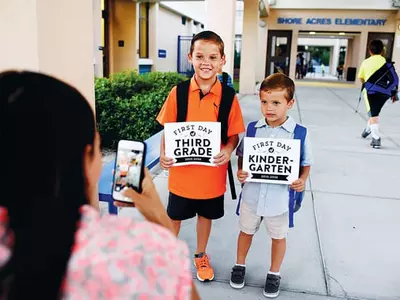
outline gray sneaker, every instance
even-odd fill
[[[381,138],[377,139],[372,138],[372,140],[370,144],[372,148],[379,149],[381,146]]]
[[[361,135],[363,137],[361,138],[366,138],[367,137],[371,134],[371,130],[364,129]]]
[[[242,266],[235,265],[232,269],[231,274],[230,285],[232,288],[239,289],[243,288],[245,284],[245,274],[246,268]]]
[[[277,275],[272,274],[268,274],[266,278],[265,286],[264,288],[263,295],[268,298],[275,298],[279,296],[280,290],[279,291],[281,277]]]

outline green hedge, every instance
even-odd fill
[[[102,138],[102,146],[114,148],[120,139],[137,140],[144,140],[161,130],[161,126],[155,121],[157,115],[169,92],[173,86],[187,78],[177,73],[167,72],[169,73],[154,72],[143,74],[139,74],[135,71],[117,73],[108,78],[95,78],[96,115],[98,128]]]

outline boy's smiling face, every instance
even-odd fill
[[[272,127],[276,127],[282,125],[286,121],[287,117],[287,111],[292,107],[294,103],[294,98],[289,101],[287,99],[287,91],[284,89],[278,89],[280,90],[274,89],[276,90],[264,90],[260,91],[260,95],[261,107],[262,113],[265,118],[268,125]]]
[[[216,78],[216,76],[220,68],[222,68],[223,62],[223,56],[221,56],[220,50],[217,44],[213,42],[204,40],[199,40],[194,43],[193,52],[188,54],[189,62],[193,65],[197,79],[204,80],[208,80]]]

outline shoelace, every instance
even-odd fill
[[[209,268],[209,260],[207,256],[205,254],[199,261],[199,268]]]
[[[232,273],[232,277],[233,277],[237,279],[241,279],[244,275],[244,270],[237,268],[233,268]]]
[[[268,275],[266,282],[268,284],[275,286],[277,286],[279,281],[279,278],[274,276],[275,277],[269,276]]]

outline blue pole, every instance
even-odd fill
[[[178,73],[181,73],[180,63],[181,53],[181,37],[182,36],[178,35],[178,39],[177,56],[177,69]]]

